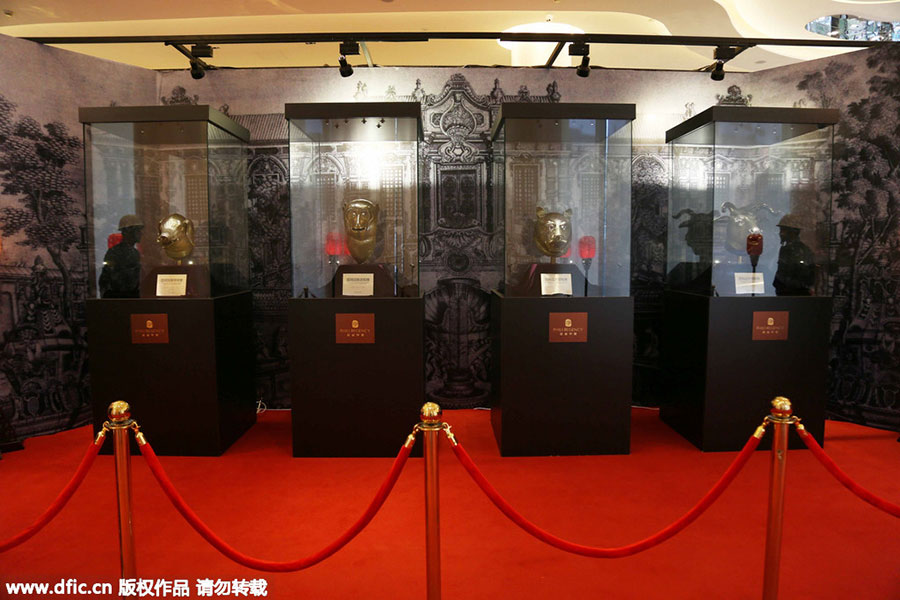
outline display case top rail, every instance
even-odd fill
[[[666,143],[670,142],[709,123],[716,122],[782,123],[787,124],[816,124],[820,128],[836,124],[840,118],[840,111],[836,109],[803,108],[752,107],[740,106],[713,106],[690,118],[670,129],[666,133]]]
[[[608,119],[623,120],[635,120],[636,110],[635,104],[562,103],[542,103],[514,102],[512,103],[502,103],[498,115],[491,132],[491,140],[495,139],[505,119],[593,119],[604,120]]]
[[[421,104],[417,102],[350,102],[348,103],[293,103],[285,104],[284,113],[286,119],[290,121],[309,120],[324,120],[384,118],[393,119],[415,119],[415,129],[409,121],[407,126],[401,126],[400,139],[416,140],[424,137],[421,118]],[[319,133],[305,132],[312,138],[318,141],[326,141],[330,136]],[[334,139],[352,139],[352,135],[345,130]],[[383,133],[385,141],[392,135],[385,129]]]
[[[223,113],[206,105],[188,105],[135,106],[79,107],[79,121],[86,124],[109,123],[150,122],[207,121],[226,131],[244,142],[250,142],[250,131],[234,121]]]
[[[368,117],[414,118],[419,119],[421,115],[421,104],[417,102],[348,102],[344,103],[291,103],[285,104],[285,119],[328,119]]]

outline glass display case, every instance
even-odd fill
[[[337,103],[285,104],[285,116],[289,122],[293,297],[288,302],[289,345],[291,377],[293,456],[393,456],[405,423],[417,417],[424,392],[424,300],[419,291],[418,255],[419,207],[419,144],[422,137],[420,104],[408,102],[378,103]],[[353,414],[353,419],[334,419],[334,414]]]
[[[769,402],[775,395],[791,398],[795,414],[802,414],[808,433],[823,441],[832,298],[827,292],[833,128],[839,117],[838,110],[717,106],[696,115],[666,132],[672,160],[668,226],[668,262],[660,347],[660,368],[667,382],[659,413],[661,419],[703,451],[739,451],[748,434],[769,411]],[[803,447],[800,439],[791,439],[790,447]]]
[[[165,106],[81,108],[80,119],[84,124],[90,281],[90,294],[99,298],[214,297],[249,289],[249,263],[247,217],[247,130],[208,106]]]
[[[494,193],[505,213],[505,276],[503,293],[507,296],[628,296],[630,292],[631,215],[631,123],[635,115],[634,105],[504,103],[492,134],[494,153]]]
[[[255,422],[253,319],[249,278],[247,169],[249,132],[225,115],[204,105],[168,105],[164,106],[80,108],[79,117],[84,126],[84,143],[89,271],[89,296],[85,302],[90,355],[90,382],[94,426],[97,431],[107,418],[107,407],[113,400],[128,400],[134,416],[153,435],[155,451],[162,455],[219,456]],[[204,419],[182,420],[171,418],[187,404]]]
[[[716,296],[810,296],[824,291],[828,252],[827,245],[830,213],[833,124],[837,122],[837,111],[821,109],[788,109],[714,106],[666,132],[671,154],[671,181],[669,211],[667,282],[670,289]]]
[[[413,297],[419,295],[417,259],[419,220],[418,202],[419,182],[418,164],[419,141],[422,135],[419,103],[398,102],[394,103],[350,103],[286,104],[284,113],[290,124],[290,159],[293,291],[296,297]]]
[[[629,452],[633,335],[633,300],[630,296],[631,219],[631,147],[634,104],[503,103],[492,131],[493,146],[492,187],[495,214],[504,214],[505,255],[503,288],[491,293],[491,423],[502,456],[541,455],[619,454]],[[548,372],[566,375],[548,377]]]

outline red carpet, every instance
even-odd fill
[[[539,542],[517,528],[490,503],[442,443],[441,470],[443,597],[474,599],[612,598],[617,599],[756,599],[761,597],[769,454],[760,450],[717,502],[690,527],[662,545],[632,557],[602,560],[570,555]],[[501,458],[491,434],[488,411],[447,411],[445,418],[487,478],[516,509],[548,531],[575,542],[600,546],[620,546],[644,538],[672,522],[693,506],[726,469],[737,453],[702,454],[659,421],[655,410],[633,409],[632,453],[628,456]],[[388,472],[392,459],[292,459],[289,412],[269,412],[221,458],[161,457],[162,464],[184,498],[217,534],[243,553],[283,562],[311,554],[334,540],[362,513]],[[143,579],[190,579],[192,598],[197,598],[195,579],[267,579],[269,598],[327,599],[366,598],[404,599],[425,597],[423,460],[411,458],[395,489],[369,527],[340,552],[315,567],[293,574],[258,573],[228,561],[193,531],[171,505],[139,456],[133,459],[138,571]],[[789,451],[781,591],[781,599],[900,599],[900,521],[859,500],[836,482],[806,450]],[[57,518],[27,543],[0,555],[0,598],[7,582],[55,582],[72,577],[84,582],[117,582],[119,565],[112,456],[100,456],[81,488]],[[89,444],[90,430],[85,428],[27,441],[25,450],[4,455],[0,463],[0,540],[9,537],[36,519],[69,480]],[[894,433],[828,421],[825,451],[857,482],[894,503],[900,501],[900,447]]]

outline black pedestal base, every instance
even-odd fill
[[[289,315],[292,403],[293,455],[323,457],[394,457],[419,418],[419,413],[424,401],[423,318],[424,304],[422,298],[332,298],[312,299],[289,300]],[[336,343],[336,318],[338,314],[372,315],[374,322],[374,343]]]
[[[666,293],[661,358],[669,393],[659,409],[661,419],[703,451],[738,451],[770,411],[772,399],[777,396],[787,397],[808,431],[822,444],[824,432],[829,324],[831,317],[831,299],[823,297],[713,297],[671,291]],[[784,340],[753,340],[753,314],[757,311],[788,311],[788,338]],[[792,432],[789,448],[804,448],[802,441]],[[763,440],[761,447],[771,447],[770,431]]]
[[[96,431],[106,419],[109,403],[122,399],[130,404],[133,418],[138,422],[158,455],[219,456],[256,421],[253,367],[252,301],[250,291],[215,298],[193,299],[88,299],[87,314],[93,418]],[[166,314],[168,322],[169,343],[132,343],[132,314]],[[103,451],[112,449],[109,441]]]
[[[506,297],[495,291],[491,298],[491,327],[493,356],[491,421],[502,456],[628,454],[630,447],[630,411],[632,378],[633,302],[632,298],[540,298]],[[585,342],[550,342],[550,313],[587,313],[587,337]]]

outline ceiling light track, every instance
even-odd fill
[[[38,43],[50,45],[160,43],[174,47],[189,59],[192,78],[203,78],[207,70],[219,68],[202,60],[213,56],[213,45],[243,44],[294,43],[312,44],[336,42],[340,44],[339,61],[341,75],[346,78],[353,74],[353,69],[346,57],[360,54],[361,45],[368,66],[374,66],[366,43],[373,42],[426,42],[432,40],[496,40],[508,42],[556,43],[555,47],[544,66],[550,68],[568,43],[570,56],[581,56],[582,60],[576,70],[577,75],[587,78],[590,74],[589,44],[660,45],[683,46],[714,46],[714,62],[697,70],[710,72],[712,79],[719,81],[724,78],[724,64],[747,49],[758,45],[781,46],[859,48],[889,45],[897,42],[857,40],[713,37],[707,36],[669,36],[657,35],[507,32],[371,32],[367,33],[290,33],[268,34],[232,34],[185,36],[97,36],[49,37],[28,37],[22,38]],[[192,44],[189,51],[185,44]]]
[[[344,42],[351,39],[357,42],[422,42],[445,39],[478,40],[496,40],[514,42],[533,42],[607,44],[693,46],[718,46],[750,47],[758,45],[813,47],[859,48],[897,44],[895,42],[856,40],[764,38],[611,34],[510,33],[506,32],[438,32],[417,33],[412,32],[346,32],[338,33],[221,34],[215,35],[149,36],[86,36],[26,37],[22,38],[38,43],[58,45],[71,44],[162,43],[169,45],[182,44],[212,45],[282,43],[311,43]]]

